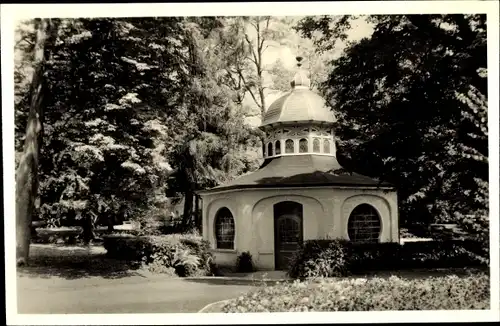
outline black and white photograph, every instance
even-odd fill
[[[278,322],[491,321],[499,320],[499,89],[499,4],[495,1],[395,1],[333,2],[152,4],[2,5],[2,99],[6,299],[7,324],[201,324]]]

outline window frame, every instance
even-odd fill
[[[381,217],[377,209],[373,205],[366,203],[362,203],[355,206],[353,210],[351,211],[347,220],[347,236],[350,241],[357,244],[374,243],[379,243],[382,234],[383,226],[383,222]],[[370,232],[370,238],[362,240],[356,238],[351,236],[354,229],[361,230]],[[373,226],[374,219],[367,221],[367,217],[375,217],[377,226],[368,228],[365,227],[367,222],[371,223]],[[364,220],[357,221],[352,219],[360,217],[359,218],[363,217]],[[377,229],[377,236],[373,237],[374,234],[373,229]],[[363,210],[364,207],[369,208],[370,211]]]
[[[236,224],[235,219],[233,214],[229,208],[224,206],[218,209],[214,217],[213,227],[214,237],[214,248],[218,250],[235,250],[236,228]],[[225,241],[219,240],[222,231],[219,231],[219,223],[221,218],[229,219],[232,224],[232,241]],[[220,243],[228,243],[231,245],[225,246],[220,246]],[[225,216],[221,215],[223,214],[228,214]]]
[[[295,153],[295,143],[293,139],[286,139],[285,142],[285,154],[291,154]],[[292,143],[290,144],[292,144],[291,151],[290,153],[288,150],[287,144],[288,144]]]
[[[281,144],[280,140],[276,140],[274,144],[275,150],[274,149],[275,155],[281,155]],[[278,150],[279,148],[279,152]]]
[[[330,140],[328,139],[324,139],[323,142],[323,153],[330,154],[331,152],[331,147]]]
[[[309,146],[308,139],[304,138],[301,138],[299,141],[299,153],[309,153]],[[303,143],[304,145],[304,142],[306,147],[304,151],[302,151],[301,146]]]
[[[315,137],[314,139],[313,137],[313,152],[316,153],[321,153],[321,142],[319,138]],[[317,148],[316,150],[316,146],[317,144]]]
[[[274,156],[273,143],[274,142],[269,142],[267,146],[267,156]]]

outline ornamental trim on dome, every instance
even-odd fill
[[[270,158],[282,156],[297,155],[303,155],[310,154],[326,156],[335,156],[336,151],[334,137],[334,133],[333,129],[319,126],[312,125],[308,128],[298,127],[288,127],[270,130],[266,133],[264,158]]]

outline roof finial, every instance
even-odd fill
[[[298,67],[300,68],[302,66],[302,62],[300,62],[304,59],[303,58],[302,56],[296,56],[297,64]]]
[[[302,55],[298,55],[296,56],[297,66],[298,68],[293,80],[292,80],[291,84],[292,88],[309,88],[310,86],[310,81],[308,77],[306,72],[301,68],[302,64],[303,57]]]

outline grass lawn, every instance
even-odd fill
[[[272,312],[317,311],[370,311],[393,310],[434,310],[475,309],[489,309],[489,288],[490,284],[488,274],[482,271],[468,272],[464,270],[450,273],[434,272],[433,276],[426,275],[425,272],[409,272],[391,276],[387,274],[358,277],[324,279],[313,282],[309,281],[278,284],[274,286],[264,286],[248,294],[213,307],[210,312]]]
[[[17,267],[17,272],[19,276],[36,277],[48,278],[54,276],[70,279],[98,276],[105,278],[117,278],[135,275],[139,275],[139,264],[132,264],[124,261],[112,259],[106,257],[106,251],[102,246],[98,245],[82,246],[74,245],[74,246],[50,244],[32,244],[30,247],[30,257],[28,266]]]

